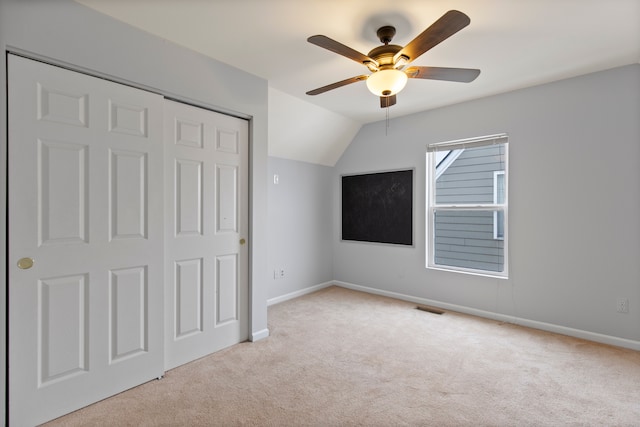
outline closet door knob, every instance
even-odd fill
[[[23,258],[21,258],[17,263],[18,268],[23,269],[29,269],[33,266],[34,262],[35,261],[31,258],[27,257]]]

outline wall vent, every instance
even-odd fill
[[[422,311],[428,312],[434,314],[441,315],[445,313],[445,312],[436,308],[427,306],[417,306],[416,309]]]

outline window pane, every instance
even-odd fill
[[[504,176],[504,172],[503,172],[496,174],[496,198],[495,203],[502,204],[505,202],[505,189]]]
[[[458,156],[452,161],[446,158],[438,164],[436,171],[435,200],[437,204],[494,204],[494,172],[505,170],[505,164],[506,158],[504,144],[450,151],[449,155]]]
[[[504,211],[501,210],[499,211],[494,212],[495,230],[495,238],[498,239],[504,239]]]
[[[498,272],[504,271],[504,240],[494,240],[494,211],[452,211],[436,210],[434,216],[434,263],[437,265],[458,267]]]
[[[494,178],[495,179],[494,186],[494,192],[495,190],[494,199],[495,203],[500,204],[505,204],[505,182],[504,180],[505,176],[503,171],[494,173]],[[494,238],[499,239],[504,239],[504,210],[494,212]]]

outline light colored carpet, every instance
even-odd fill
[[[51,422],[48,426],[238,426],[564,426],[640,426],[640,352],[590,342],[451,312],[437,315],[415,309],[415,304],[333,287],[268,308],[271,337],[256,343],[243,343],[168,372],[163,380],[148,383]]]

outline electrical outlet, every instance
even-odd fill
[[[618,313],[628,313],[629,307],[629,300],[626,298],[618,298],[617,301],[617,306],[616,308]]]
[[[283,279],[285,276],[285,270],[282,268],[275,268],[273,271],[273,279],[276,280]]]

